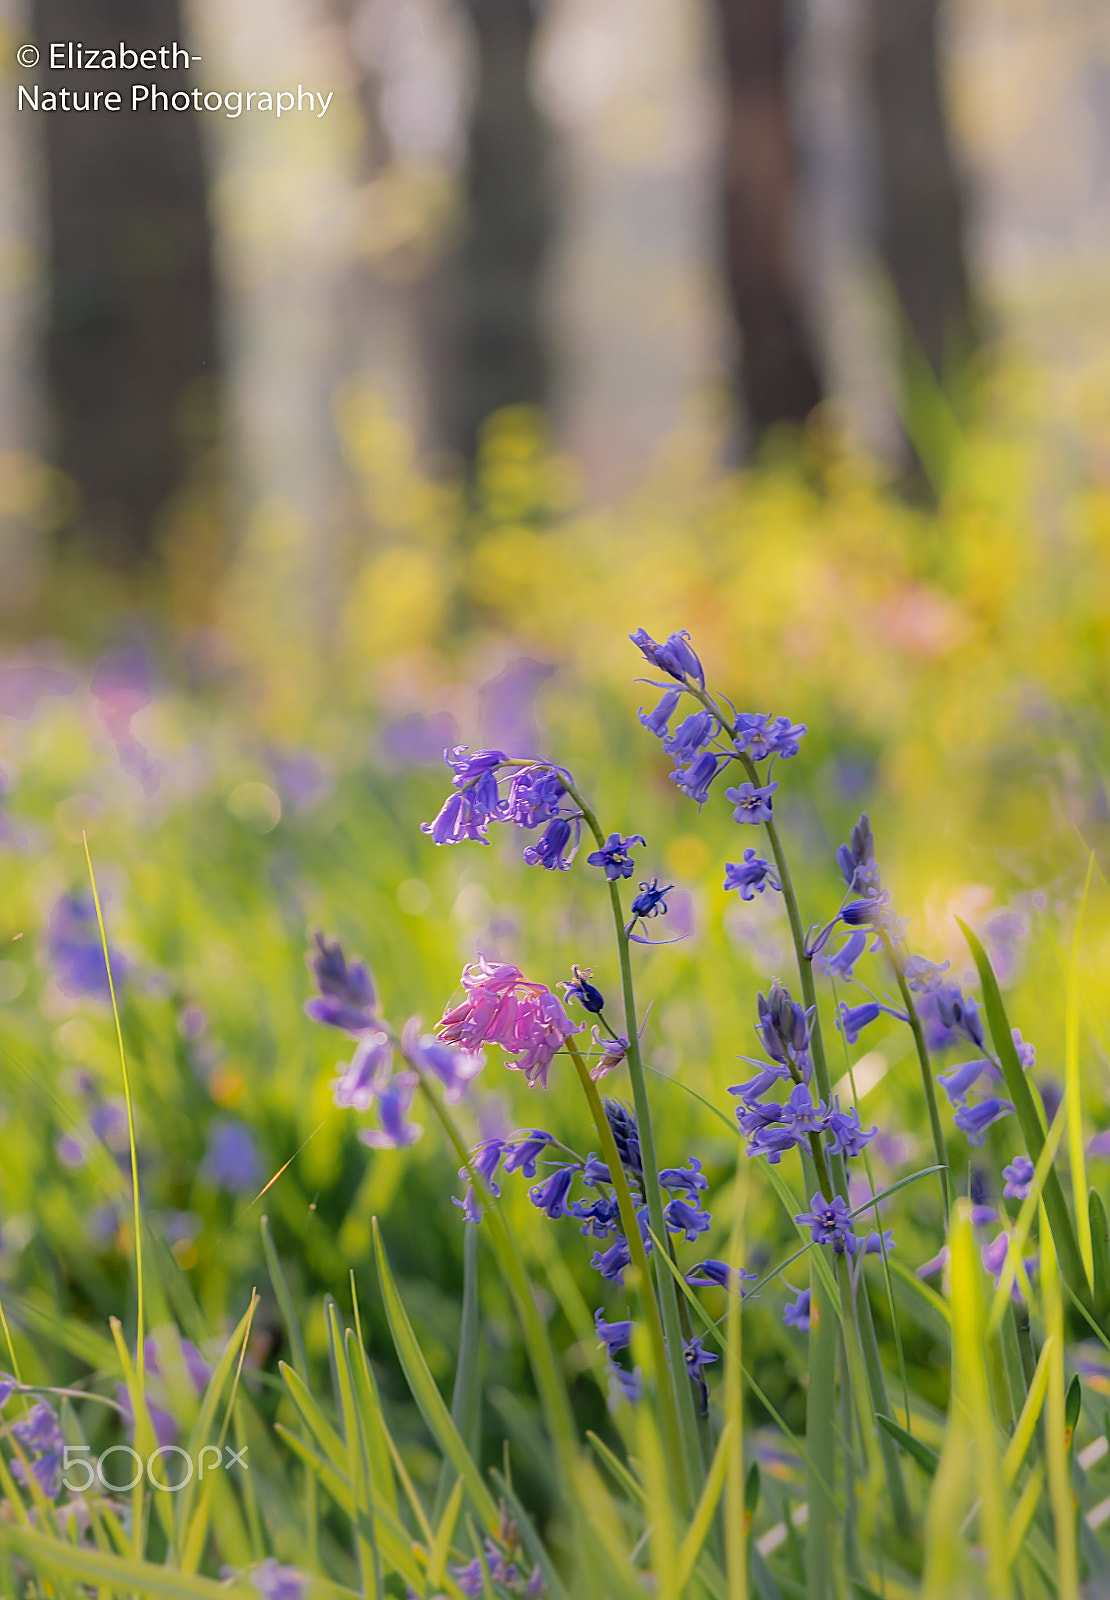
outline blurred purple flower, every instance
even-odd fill
[[[808,1332],[811,1324],[811,1290],[806,1289],[797,1293],[795,1300],[786,1306],[783,1313],[783,1322],[788,1326],[798,1330]]]
[[[261,1173],[261,1163],[253,1130],[244,1123],[228,1119],[216,1119],[209,1128],[207,1150],[200,1169],[201,1175],[215,1187],[234,1193],[248,1192],[257,1186]]]
[[[412,713],[382,727],[379,737],[379,749],[389,759],[407,765],[436,765],[442,760],[444,749],[454,747],[458,737],[457,724],[449,713],[439,713],[429,716],[418,713]]]
[[[380,1127],[376,1129],[361,1129],[357,1138],[371,1148],[378,1150],[404,1148],[416,1142],[422,1134],[422,1127],[407,1120],[415,1088],[419,1080],[415,1072],[407,1071],[395,1074],[378,1098]]]
[[[365,1112],[389,1083],[392,1063],[392,1043],[387,1033],[373,1032],[361,1035],[351,1061],[345,1065],[339,1077],[332,1081],[333,1101],[338,1108]]]
[[[293,1567],[279,1564],[275,1558],[269,1557],[251,1573],[251,1582],[265,1600],[303,1600],[307,1592],[307,1579]]]
[[[11,1430],[13,1436],[31,1457],[30,1469],[46,1497],[53,1500],[61,1487],[61,1460],[64,1444],[62,1432],[53,1409],[45,1402],[39,1400],[25,1418],[13,1424]],[[11,1462],[12,1475],[23,1483],[27,1483],[27,1474],[22,1461],[16,1459]]]
[[[357,1035],[377,1026],[376,995],[373,981],[365,964],[357,958],[348,961],[338,940],[329,943],[321,931],[314,932],[315,948],[308,957],[320,994],[305,1003],[304,1010],[313,1020]]]
[[[411,1017],[403,1029],[401,1046],[403,1055],[414,1065],[437,1078],[444,1085],[446,1103],[455,1105],[465,1096],[471,1082],[484,1068],[484,1057],[480,1051],[476,1053],[450,1047],[432,1034],[421,1035],[419,1029],[419,1019]]]
[[[69,997],[93,996],[103,999],[110,998],[108,977],[94,903],[91,896],[72,894],[62,896],[55,904],[50,914],[46,937],[47,949],[59,988]],[[112,969],[114,981],[119,985],[126,975],[126,964],[119,955],[112,952]]]
[[[528,657],[519,657],[510,662],[498,675],[486,681],[479,689],[479,728],[484,742],[502,747],[507,753],[519,756],[532,752],[540,746],[540,735],[534,708],[535,697],[554,674],[555,668],[551,664]]]
[[[77,686],[77,679],[67,672],[31,663],[0,666],[0,714],[22,721],[30,720],[39,699],[48,696],[61,696],[73,693]]]

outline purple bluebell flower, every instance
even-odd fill
[[[851,982],[855,965],[867,949],[868,935],[858,929],[849,936],[839,950],[834,955],[821,957],[821,963],[828,974],[845,982]]]
[[[595,1251],[591,1259],[591,1266],[598,1270],[608,1281],[623,1282],[623,1271],[630,1265],[631,1256],[627,1240],[620,1234],[605,1252]]]
[[[362,1035],[352,1058],[332,1084],[334,1102],[337,1107],[366,1111],[388,1084],[391,1075],[392,1055],[392,1042],[385,1032],[375,1032]]]
[[[585,1187],[596,1187],[598,1183],[611,1184],[612,1181],[608,1166],[592,1151],[588,1156],[582,1172],[582,1180]]]
[[[813,1016],[800,1003],[793,1001],[787,988],[775,978],[766,998],[760,993],[757,998],[758,1021],[755,1030],[772,1060],[783,1065],[792,1064],[799,1066],[807,1054]]]
[[[402,1032],[401,1052],[413,1066],[439,1079],[445,1089],[444,1098],[448,1104],[457,1104],[464,1098],[474,1078],[484,1069],[484,1056],[480,1053],[450,1047],[432,1034],[420,1034],[419,1018],[409,1018]]]
[[[774,755],[787,759],[797,755],[800,741],[807,731],[804,724],[792,724],[786,716],[773,717],[767,714],[740,713],[733,728],[736,750],[747,754],[753,762],[758,762]]]
[[[536,844],[527,846],[523,852],[523,860],[530,865],[539,865],[548,870],[568,871],[577,851],[580,832],[580,821],[559,815],[548,822]]]
[[[536,1164],[538,1158],[546,1148],[554,1142],[553,1136],[538,1129],[522,1130],[513,1134],[504,1151],[503,1165],[507,1174],[520,1170],[527,1179],[535,1179],[537,1170]]]
[[[733,817],[738,823],[757,824],[772,821],[772,797],[778,787],[777,781],[761,786],[756,786],[748,780],[725,791],[726,798],[734,804]]]
[[[768,885],[775,890],[781,890],[781,883],[767,860],[758,856],[753,848],[746,848],[741,863],[726,863],[723,887],[726,891],[737,889],[743,901],[751,901],[754,893],[762,894]]]
[[[719,1287],[740,1293],[743,1280],[754,1280],[757,1275],[731,1266],[720,1260],[708,1258],[691,1269],[685,1275],[685,1281],[691,1286]]]
[[[727,761],[726,757],[704,749],[685,767],[679,765],[670,774],[671,781],[700,807],[708,800],[710,787],[718,774]]]
[[[696,1204],[698,1192],[708,1189],[708,1181],[701,1170],[701,1162],[697,1157],[691,1157],[686,1168],[667,1168],[659,1171],[659,1183],[669,1191],[683,1190],[689,1199]]]
[[[881,1239],[879,1232],[875,1230],[870,1231],[863,1242],[862,1249],[864,1254],[879,1255],[893,1251],[896,1247],[893,1232],[890,1228],[882,1232]]]
[[[956,985],[942,985],[937,988],[921,993],[916,1003],[916,1010],[924,1031],[928,1049],[934,1053],[942,1052],[955,1044],[958,1036],[955,1030],[949,1026],[942,1015],[942,1000],[946,997],[950,1000],[959,998],[962,992]]]
[[[472,1600],[479,1600],[485,1591],[485,1580],[481,1558],[476,1556],[472,1561],[464,1565],[452,1565],[449,1570],[455,1582],[461,1591]]]
[[[740,1097],[745,1106],[750,1108],[777,1082],[790,1078],[789,1066],[776,1064],[763,1068],[754,1077],[739,1085],[729,1087],[727,1092]],[[775,1114],[777,1116],[782,1107],[776,1107]]]
[[[496,812],[482,808],[469,791],[454,791],[447,798],[431,823],[421,823],[421,831],[429,835],[437,847],[466,841],[485,843],[489,822],[496,816]]]
[[[634,1324],[631,1320],[611,1323],[607,1322],[602,1307],[595,1310],[595,1323],[599,1340],[604,1346],[608,1355],[612,1357],[619,1351],[630,1346]]]
[[[853,1007],[844,1002],[840,1002],[836,1022],[838,1029],[844,1032],[846,1042],[850,1045],[855,1044],[862,1030],[876,1020],[884,1009],[879,1002],[867,1001]]]
[[[26,1454],[32,1457],[29,1463],[30,1470],[46,1498],[55,1499],[61,1486],[61,1462],[64,1445],[63,1435],[54,1411],[46,1402],[38,1401],[26,1417],[12,1425],[11,1432]],[[11,1463],[12,1475],[25,1484],[27,1477],[23,1462],[17,1459]]]
[[[644,837],[638,835],[624,836],[614,832],[609,835],[604,845],[587,856],[587,864],[603,867],[607,880],[612,882],[632,877],[634,865],[630,851],[635,844],[645,845]]]
[[[535,828],[557,817],[566,790],[563,776],[558,769],[538,765],[516,770],[510,781],[503,811],[506,820],[523,829]]]
[[[1087,1154],[1093,1157],[1099,1157],[1110,1156],[1110,1130],[1106,1130],[1092,1137],[1087,1146]]]
[[[851,893],[878,888],[880,879],[874,856],[874,839],[868,815],[863,814],[853,829],[848,842],[837,849],[837,860],[841,875]]]
[[[530,1189],[529,1196],[533,1204],[552,1220],[568,1215],[567,1199],[577,1168],[570,1166],[563,1166],[555,1169],[547,1178]]]
[[[667,912],[665,897],[675,886],[669,885],[660,888],[658,878],[654,878],[640,883],[639,892],[634,898],[630,907],[634,919],[648,919]]]
[[[799,1144],[811,1134],[819,1134],[825,1126],[828,1109],[822,1101],[814,1102],[808,1086],[797,1083],[781,1109],[781,1119]]]
[[[684,1358],[688,1374],[699,1391],[702,1416],[708,1415],[709,1393],[709,1386],[703,1374],[706,1367],[719,1359],[717,1355],[706,1351],[700,1337],[694,1336],[684,1347]]]
[[[12,1394],[19,1386],[18,1382],[12,1374],[0,1371],[0,1410],[3,1410]]]
[[[964,1105],[968,1093],[976,1084],[981,1076],[992,1069],[993,1063],[986,1059],[980,1059],[960,1064],[936,1075],[953,1107]]]
[[[674,732],[663,738],[663,749],[675,757],[676,763],[691,763],[713,739],[716,719],[708,710],[694,711],[677,725]]]
[[[862,898],[847,902],[841,909],[839,919],[850,927],[872,927],[876,929],[889,931],[893,925],[890,895],[887,890],[877,890],[866,893]]]
[[[416,1142],[423,1130],[421,1126],[407,1120],[418,1078],[416,1072],[404,1071],[395,1074],[378,1098],[379,1129],[359,1129],[358,1138],[370,1148],[379,1150],[405,1148]]]
[[[594,1049],[599,1052],[599,1057],[590,1070],[590,1078],[595,1081],[601,1081],[626,1059],[629,1046],[628,1036],[618,1035],[611,1038],[604,1038],[595,1024],[591,1030]]]
[[[364,963],[358,959],[346,960],[339,940],[329,942],[320,930],[314,933],[315,948],[309,958],[320,994],[306,1003],[304,1009],[313,1020],[356,1035],[378,1026],[375,988],[370,974]]]
[[[569,1213],[584,1223],[580,1231],[584,1236],[602,1239],[619,1231],[620,1221],[618,1204],[605,1196],[599,1196],[596,1200],[588,1204],[583,1201],[573,1201],[569,1207]]]
[[[122,1152],[128,1145],[128,1119],[125,1099],[113,1096],[94,1105],[88,1113],[89,1129],[113,1151]]]
[[[629,637],[651,664],[677,681],[685,684],[692,680],[704,689],[704,672],[698,658],[688,643],[689,635],[687,630],[671,633],[662,645],[657,643],[641,628]]]
[[[632,1182],[642,1188],[643,1182],[643,1173],[637,1120],[633,1111],[621,1102],[611,1098],[603,1100],[603,1108],[611,1129],[621,1163]]]
[[[943,976],[948,970],[951,964],[947,960],[940,964],[934,963],[919,955],[911,955],[906,961],[904,967],[904,975],[911,992],[922,995],[934,993],[937,989],[943,986]]]
[[[608,1369],[613,1386],[611,1392],[610,1405],[612,1409],[615,1402],[626,1401],[634,1405],[638,1403],[642,1394],[642,1381],[639,1367],[632,1372],[628,1372],[615,1362],[611,1362]]]
[[[86,1151],[81,1141],[71,1133],[58,1134],[55,1140],[55,1153],[62,1164],[70,1168],[78,1168],[85,1165],[87,1158]]]
[[[70,998],[92,996],[107,1000],[110,994],[108,976],[94,903],[91,896],[73,894],[60,897],[51,911],[47,931],[47,949],[59,988]],[[113,976],[118,984],[123,977],[124,965],[119,956],[112,954]]]
[[[466,1221],[476,1224],[481,1222],[482,1212],[474,1185],[470,1184],[467,1188],[464,1196],[461,1200],[456,1196],[452,1196],[452,1203],[462,1210]],[[494,1194],[499,1194],[500,1190],[494,1190]]]
[[[783,1313],[783,1322],[788,1326],[798,1330],[808,1332],[811,1324],[811,1289],[805,1289],[797,1293],[795,1300],[786,1306]]]
[[[938,1009],[941,1020],[949,1029],[966,1037],[980,1049],[985,1048],[985,1034],[976,1003],[973,999],[964,996],[959,989],[942,988],[936,992]]]
[[[833,1153],[841,1153],[847,1158],[853,1158],[859,1155],[865,1147],[879,1132],[876,1124],[868,1130],[862,1129],[857,1109],[853,1107],[843,1113],[839,1108],[839,1103],[834,1100],[834,1107],[825,1120],[825,1131],[831,1135],[827,1148]]]
[[[676,1233],[683,1233],[686,1242],[691,1242],[711,1227],[712,1217],[679,1197],[670,1201],[664,1208],[664,1218],[669,1231]]]
[[[815,1193],[811,1200],[811,1211],[795,1215],[795,1221],[810,1226],[813,1242],[832,1244],[834,1252],[854,1254],[858,1244],[852,1228],[852,1221],[847,1205],[842,1196],[836,1195],[829,1201],[819,1193]]]
[[[246,1124],[237,1120],[217,1118],[210,1126],[206,1154],[200,1168],[202,1176],[215,1187],[234,1193],[244,1193],[256,1189],[261,1177],[261,1163],[253,1130]]]
[[[603,1011],[605,1004],[604,996],[589,980],[593,973],[574,964],[572,968],[574,976],[573,982],[563,984],[565,1000],[576,1002],[589,1012],[596,1015]]]
[[[993,1096],[985,1099],[974,1106],[963,1105],[956,1111],[954,1122],[966,1135],[970,1144],[976,1147],[981,1146],[985,1140],[987,1129],[996,1121],[1013,1111],[1013,1105],[1009,1102]]]
[[[1035,1169],[1032,1160],[1026,1156],[1018,1156],[1003,1169],[1003,1176],[1006,1181],[1003,1191],[1004,1196],[1023,1200],[1028,1197]]]
[[[273,1557],[268,1557],[251,1574],[251,1582],[265,1600],[303,1600],[308,1591],[308,1579],[292,1566],[282,1565]]]
[[[493,1196],[498,1197],[501,1192],[495,1178],[502,1156],[507,1148],[506,1142],[495,1136],[476,1145],[471,1151],[471,1169],[485,1181]],[[460,1179],[469,1175],[466,1167],[459,1169]]]
[[[744,1125],[744,1119],[740,1119],[744,1131],[749,1134],[749,1141],[745,1152],[751,1157],[764,1156],[771,1165],[778,1165],[781,1161],[782,1156],[794,1148],[797,1142],[797,1136],[792,1129],[771,1124],[762,1124],[749,1128]],[[777,1110],[781,1113],[781,1107]]]
[[[1010,1031],[1021,1066],[1027,1071],[1036,1063],[1036,1051],[1034,1045],[1030,1042],[1023,1040],[1020,1030],[1015,1028]]]
[[[682,696],[682,689],[666,691],[652,713],[646,713],[641,706],[639,713],[639,719],[642,725],[656,736],[661,738],[666,734],[669,721]]]

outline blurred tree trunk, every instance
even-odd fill
[[[50,243],[47,368],[54,413],[55,460],[76,484],[81,498],[69,539],[98,562],[138,569],[152,556],[158,514],[180,485],[192,461],[211,443],[215,411],[216,317],[199,113],[130,109],[128,94],[132,80],[172,92],[193,88],[192,70],[50,71],[49,43],[72,40],[103,49],[157,49],[176,41],[190,49],[177,0],[32,0],[30,22],[43,63],[32,77],[45,89],[124,91],[121,112],[59,112],[38,118],[45,149]]]
[[[474,95],[469,123],[463,233],[453,272],[455,358],[444,386],[441,431],[445,443],[472,462],[480,426],[492,412],[512,404],[542,405],[548,398],[548,368],[541,300],[541,269],[550,231],[550,195],[545,128],[528,83],[531,53],[542,0],[462,0],[473,24],[477,55]]]
[[[724,262],[730,304],[738,335],[735,387],[756,447],[769,430],[781,424],[802,424],[822,397],[820,363],[805,310],[795,233],[796,181],[788,87],[789,23],[787,0],[714,0],[726,84],[722,210]]]
[[[964,205],[948,136],[937,43],[940,0],[867,0],[867,24],[870,84],[874,109],[880,209],[880,248],[883,264],[900,307],[903,383],[911,410],[924,367],[939,383],[957,377],[974,346],[974,325],[963,239]]]

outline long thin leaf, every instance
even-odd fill
[[[411,1392],[428,1427],[466,1485],[467,1492],[476,1511],[490,1533],[497,1531],[499,1520],[496,1506],[455,1424],[430,1372],[396,1287],[375,1218],[373,1222],[374,1246],[384,1305],[395,1347]]]
[[[47,1537],[0,1520],[0,1543],[22,1556],[39,1572],[69,1575],[83,1582],[106,1585],[154,1600],[258,1600],[258,1590],[252,1585],[238,1581],[226,1582],[183,1573],[164,1566],[123,1557]]]
[[[677,1592],[682,1595],[691,1576],[705,1541],[723,1489],[728,1466],[733,1430],[732,1422],[727,1422],[721,1432],[699,1501],[679,1547],[677,1559]]]
[[[1015,1046],[999,987],[989,959],[980,941],[967,924],[957,919],[977,966],[996,1054],[1018,1119],[1029,1156],[1036,1164],[1045,1143],[1044,1129]],[[1058,1175],[1053,1166],[1044,1179],[1044,1206],[1056,1245],[1062,1274],[1069,1287],[1082,1304],[1090,1307],[1091,1291],[1084,1264]]]
[[[930,1478],[934,1476],[940,1463],[940,1456],[922,1441],[904,1429],[887,1416],[879,1414],[876,1419],[878,1423],[900,1446],[905,1452],[911,1456]]]
[[[1079,1049],[1079,986],[1078,965],[1081,930],[1089,893],[1094,857],[1093,850],[1089,857],[1085,883],[1077,914],[1067,968],[1065,995],[1065,1101],[1067,1106],[1069,1163],[1071,1171],[1074,1209],[1079,1249],[1088,1281],[1093,1285],[1094,1276],[1091,1232],[1089,1214],[1084,1202],[1087,1191]]]

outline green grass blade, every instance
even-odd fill
[[[228,1582],[182,1573],[165,1566],[115,1555],[83,1545],[76,1545],[0,1521],[0,1543],[28,1561],[37,1572],[72,1577],[84,1583],[94,1583],[151,1600],[258,1600],[258,1591],[251,1583],[235,1581]]]
[[[500,1495],[506,1502],[521,1536],[521,1540],[535,1565],[539,1566],[544,1576],[548,1600],[570,1600],[568,1593],[551,1560],[549,1552],[537,1533],[531,1518],[525,1510],[512,1487],[495,1468],[492,1475]]]
[[[934,1476],[940,1461],[939,1455],[922,1441],[902,1428],[889,1417],[879,1414],[877,1418],[878,1423],[899,1446],[918,1463],[930,1478]]]
[[[335,1302],[327,1305],[327,1328],[334,1369],[337,1375],[337,1399],[347,1451],[348,1475],[353,1491],[353,1527],[355,1550],[364,1600],[377,1600],[382,1591],[381,1565],[374,1533],[373,1490],[370,1478],[367,1446],[356,1401],[352,1376],[348,1361],[346,1341]]]
[[[996,1052],[1030,1158],[1036,1163],[1045,1144],[1044,1129],[1015,1047],[996,977],[982,944],[967,924],[956,918],[970,948],[978,970],[988,1019]],[[1063,1277],[1078,1300],[1089,1308],[1092,1297],[1087,1274],[1057,1172],[1053,1166],[1045,1175],[1043,1195],[1045,1211],[1052,1231]]]
[[[1078,961],[1081,930],[1089,893],[1094,856],[1091,851],[1083,892],[1077,914],[1067,969],[1065,996],[1065,1100],[1067,1107],[1069,1161],[1079,1250],[1088,1281],[1093,1285],[1094,1276],[1091,1231],[1089,1213],[1083,1202],[1087,1191],[1079,1050],[1079,992]]]
[[[677,1559],[677,1592],[682,1595],[693,1571],[704,1544],[722,1492],[729,1463],[734,1429],[732,1422],[727,1422],[721,1432],[699,1501],[679,1547]]]
[[[364,1347],[355,1330],[348,1330],[346,1337],[347,1352],[369,1456],[370,1474],[376,1498],[382,1499],[390,1508],[394,1516],[398,1516],[398,1502],[388,1438],[388,1432],[377,1388]]]
[[[497,1508],[432,1377],[400,1297],[382,1243],[376,1217],[373,1222],[374,1246],[384,1305],[395,1347],[411,1392],[431,1432],[465,1484],[473,1506],[488,1530],[495,1533],[499,1522]]]
[[[450,1416],[472,1456],[478,1457],[480,1451],[481,1396],[480,1391],[480,1338],[478,1284],[478,1227],[467,1221],[464,1234],[464,1283],[460,1325],[460,1340]],[[433,1511],[433,1522],[440,1518],[451,1490],[452,1468],[446,1459],[442,1465]]]
[[[1110,1308],[1110,1227],[1104,1202],[1096,1190],[1091,1188],[1088,1199],[1088,1213],[1092,1252],[1094,1307],[1096,1315],[1104,1318]]]

